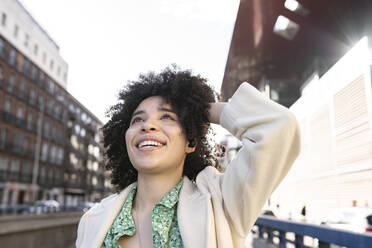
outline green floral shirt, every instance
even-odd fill
[[[179,229],[177,218],[177,207],[179,192],[183,182],[182,178],[179,183],[167,194],[158,202],[152,210],[153,248],[167,248],[184,247]],[[107,234],[103,243],[102,248],[120,248],[117,242],[119,238],[125,235],[129,236],[133,236],[136,231],[134,222],[131,213],[133,200],[137,190],[137,184],[130,192],[120,212],[114,221]]]

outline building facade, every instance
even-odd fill
[[[106,178],[102,157],[103,149],[99,132],[102,123],[80,103],[66,91],[67,81],[67,64],[59,54],[59,47],[37,23],[22,5],[17,0],[5,0],[0,2],[0,205],[11,205],[28,203],[43,199],[54,199],[62,203],[73,205],[81,201],[94,200],[102,197],[109,188],[109,184]]]
[[[273,209],[285,213],[286,217],[294,218],[301,215],[301,211],[305,206],[308,220],[316,222],[336,208],[356,206],[361,207],[371,207],[372,171],[371,167],[372,155],[372,140],[371,131],[372,123],[371,78],[372,2],[367,0],[354,1],[350,0],[331,0],[327,1],[295,0],[241,0],[230,48],[221,90],[224,99],[228,99],[242,82],[246,81],[263,91],[273,100],[292,109],[299,121],[302,138],[302,151],[286,179],[279,187],[268,203]],[[364,41],[364,50],[352,59],[346,54],[365,36],[370,38]]]
[[[97,201],[110,190],[110,186],[109,177],[104,167],[103,155],[102,137],[100,134],[102,123],[72,96],[68,95],[69,100],[67,122],[67,141],[65,162],[64,183],[64,194],[66,205],[73,205],[82,201]]]

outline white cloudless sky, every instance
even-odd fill
[[[69,65],[67,90],[103,122],[108,121],[104,114],[108,107],[116,103],[118,91],[124,86],[127,81],[136,79],[141,72],[158,71],[171,64],[175,63],[183,69],[192,69],[194,73],[200,74],[208,79],[219,93],[221,85],[239,2],[238,0],[88,0],[19,0],[39,23],[59,45],[61,55]]]

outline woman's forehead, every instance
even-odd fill
[[[138,111],[139,110],[143,110],[155,108],[162,110],[160,109],[166,109],[173,110],[173,109],[170,103],[166,101],[163,97],[159,96],[150,96],[141,101],[137,107],[134,112]]]

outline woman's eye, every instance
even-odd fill
[[[165,119],[174,120],[176,119],[171,116],[172,115],[167,114],[163,114],[161,117],[161,119]]]
[[[142,118],[138,117],[136,117],[132,119],[131,124],[132,124],[142,121]]]

